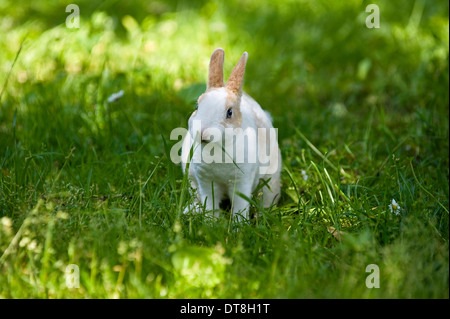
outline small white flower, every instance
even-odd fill
[[[111,94],[107,100],[110,104],[111,103],[119,99],[124,95],[124,91],[122,90],[121,90],[119,92]]]
[[[308,180],[308,175],[307,175],[305,170],[301,170],[301,174],[303,179],[306,181]]]
[[[393,213],[397,215],[400,215],[401,208],[397,202],[396,203],[395,199],[392,199],[391,204],[389,204],[389,208],[391,213]]]

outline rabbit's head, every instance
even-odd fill
[[[201,124],[201,128],[199,134],[202,141],[207,142],[211,140],[211,135],[218,131],[224,136],[225,128],[237,128],[241,127],[242,117],[240,107],[243,79],[248,55],[245,51],[239,61],[232,71],[226,84],[224,83],[223,76],[224,52],[223,48],[218,48],[212,53],[209,66],[208,82],[206,91],[198,98],[197,107],[189,120],[190,127],[192,127],[192,122],[198,120]]]

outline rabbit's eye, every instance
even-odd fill
[[[227,110],[227,118],[231,118],[232,116],[232,109],[231,108]]]

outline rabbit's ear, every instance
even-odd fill
[[[211,56],[209,67],[209,72],[208,79],[207,88],[217,88],[222,87],[224,86],[223,77],[224,54],[225,54],[223,49],[222,48],[218,48],[213,51],[213,52]]]
[[[247,52],[244,52],[237,64],[232,71],[225,87],[237,95],[240,95],[242,92],[243,79],[245,70],[246,62],[247,62],[248,54]]]

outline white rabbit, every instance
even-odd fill
[[[280,185],[281,155],[278,145],[276,131],[272,125],[270,115],[264,111],[256,101],[242,91],[243,78],[248,55],[245,51],[231,73],[228,82],[224,85],[223,76],[224,50],[218,47],[211,55],[207,87],[206,91],[198,98],[197,109],[191,116],[189,120],[189,132],[185,137],[182,147],[181,163],[184,174],[188,163],[188,176],[192,186],[196,193],[196,205],[187,208],[185,212],[193,209],[198,211],[200,205],[205,204],[206,211],[212,211],[217,216],[220,202],[226,198],[230,199],[233,218],[239,221],[249,218],[249,202],[237,193],[250,197],[262,179],[266,184],[262,189],[262,203],[266,208],[277,202],[280,196]],[[215,153],[213,159],[204,157],[211,154],[212,149]],[[251,139],[252,133],[256,133],[255,139]]]

